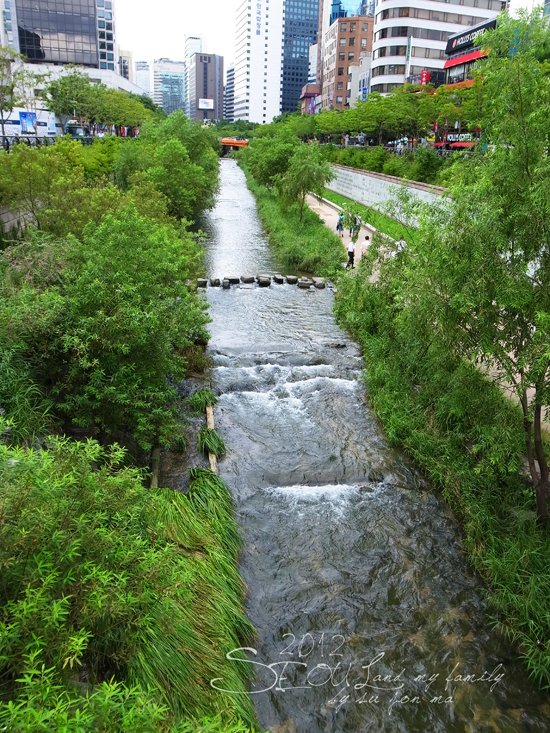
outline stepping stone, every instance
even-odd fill
[[[311,279],[307,278],[300,278],[297,283],[298,288],[304,289],[308,289],[313,285],[313,281]]]
[[[278,284],[283,284],[285,280],[284,276],[280,274],[275,274],[273,277],[274,282]]]
[[[271,284],[271,277],[269,276],[258,276],[258,283],[259,287],[269,287]]]
[[[269,274],[265,273],[260,273],[256,275],[256,279],[259,283],[260,278],[261,279],[269,278],[271,282],[271,277]]]
[[[228,276],[226,279],[228,280],[230,284],[235,285],[235,284],[239,284],[240,280],[240,277],[238,276]]]
[[[286,278],[287,283],[290,284],[296,284],[298,281],[298,277],[294,275],[287,275]]]
[[[231,284],[229,280],[230,279],[223,279],[222,284],[222,288],[225,289],[229,289]]]
[[[211,279],[210,277],[210,285],[213,287],[220,287],[221,283],[221,282],[220,278],[216,278],[212,277]]]
[[[203,278],[198,278],[197,281],[197,287],[200,288],[206,288],[208,283],[207,279]]]
[[[326,286],[325,280],[322,278],[313,278],[313,284],[315,288],[320,289],[324,289]]]
[[[242,283],[246,283],[247,284],[255,282],[255,277],[251,275],[250,276],[246,275],[241,275],[240,279]]]

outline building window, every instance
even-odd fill
[[[338,76],[343,76],[344,74],[344,67],[338,67],[338,71],[337,72]]]

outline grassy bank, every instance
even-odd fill
[[[406,227],[394,219],[381,213],[374,209],[329,189],[325,189],[323,195],[326,199],[343,208],[352,205],[354,210],[359,214],[364,222],[371,225],[379,231],[391,237],[396,240],[403,238],[407,239],[408,232]]]
[[[367,260],[354,278],[350,277],[338,291],[336,309],[338,320],[362,346],[365,359],[369,401],[380,418],[391,443],[404,449],[437,487],[462,520],[467,551],[473,565],[487,582],[489,607],[495,626],[517,645],[531,675],[543,687],[550,687],[550,617],[547,610],[550,593],[550,537],[537,528],[532,489],[522,473],[524,446],[521,415],[518,408],[502,395],[501,391],[473,366],[454,358],[438,344],[432,333],[420,333],[403,327],[403,316],[396,304],[396,295],[386,283],[371,283]],[[401,264],[395,262],[396,273]]]
[[[122,466],[123,452],[118,448],[104,449],[93,441],[82,443],[50,438],[47,451],[0,446],[0,488],[2,499],[0,541],[2,622],[1,652],[0,725],[11,731],[199,731],[240,732],[254,729],[254,715],[248,696],[219,693],[209,686],[210,679],[223,677],[224,687],[245,693],[246,671],[224,655],[253,636],[242,609],[243,589],[236,562],[240,544],[227,487],[207,469],[194,470],[190,491],[186,496],[170,490],[144,490],[140,471]]]
[[[277,258],[280,268],[290,273],[294,271],[329,277],[340,271],[345,257],[341,240],[321,222],[318,216],[306,207],[301,220],[298,205],[287,206],[277,197],[274,191],[256,183],[250,174],[247,174],[247,184],[256,199],[259,216],[263,227]]]

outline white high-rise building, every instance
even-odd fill
[[[234,120],[241,119],[259,123],[268,123],[281,112],[281,85],[283,50],[282,46],[285,0],[242,0],[237,10],[236,17],[235,70]]]
[[[506,5],[504,0],[412,0],[376,0],[371,80],[371,91],[386,93],[407,81],[419,82],[422,74],[426,81],[442,84],[444,77],[445,50],[448,37],[483,21],[497,16]]]
[[[146,61],[137,61],[135,64],[135,82],[148,96],[152,96],[151,89],[151,77],[150,64]]]

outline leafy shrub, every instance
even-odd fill
[[[210,471],[195,471],[188,496],[166,490],[144,490],[138,470],[119,467],[124,453],[115,446],[105,451],[96,442],[76,443],[52,437],[45,452],[0,446],[0,560],[3,570],[0,591],[0,677],[2,681],[0,719],[11,730],[57,730],[70,719],[67,730],[131,730],[132,721],[138,731],[164,729],[167,722],[215,714],[222,715],[228,726],[213,730],[227,731],[239,716],[253,726],[252,706],[245,695],[224,695],[210,688],[208,680],[222,675],[233,690],[242,690],[247,666],[227,662],[224,655],[250,637],[251,629],[242,612],[243,586],[235,564],[240,542],[226,485]],[[86,727],[76,727],[81,714]]]
[[[29,366],[33,381],[55,402],[55,412],[73,423],[105,438],[129,432],[144,451],[158,442],[167,446],[177,435],[176,391],[167,378],[183,379],[186,367],[185,350],[207,339],[205,304],[181,283],[195,272],[201,254],[190,234],[179,235],[171,226],[162,226],[140,217],[132,206],[117,216],[106,216],[99,226],[89,226],[82,242],[75,239],[55,240],[38,237],[7,252],[6,277],[3,290],[5,297],[0,305],[0,337],[6,345],[16,344]],[[42,253],[39,260],[33,253]]]

